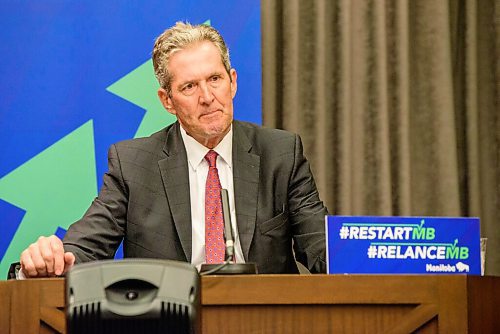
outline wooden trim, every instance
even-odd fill
[[[249,304],[342,304],[365,303],[388,304],[396,303],[405,304],[431,303],[436,302],[438,277],[434,276],[345,275],[262,275],[257,278],[253,276],[214,276],[202,278],[202,305],[223,305],[228,303],[242,305]]]
[[[433,319],[437,317],[439,312],[438,307],[434,304],[420,304],[414,309],[410,312],[405,315],[403,320],[386,332],[388,334],[402,334],[411,333],[415,332]]]
[[[66,333],[66,325],[65,312],[56,308],[52,307],[44,306],[40,306],[40,320],[47,324],[51,328],[60,333]]]

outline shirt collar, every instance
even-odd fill
[[[204,160],[205,156],[210,149],[197,142],[193,137],[189,136],[182,126],[180,126],[181,134],[186,150],[187,156],[188,161],[191,168],[195,171],[198,167]],[[231,124],[229,132],[225,135],[221,142],[215,147],[213,149],[225,162],[232,169],[232,124]]]

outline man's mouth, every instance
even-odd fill
[[[215,110],[204,112],[201,114],[202,117],[207,116],[211,116],[216,114],[221,111],[219,109],[215,109]]]

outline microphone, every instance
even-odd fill
[[[223,215],[224,227],[225,251],[225,261],[220,264],[201,264],[200,275],[220,274],[221,275],[251,274],[257,274],[256,263],[235,263],[236,261],[234,250],[234,237],[232,227],[230,209],[229,198],[227,189],[221,189],[222,211]]]
[[[222,208],[223,214],[224,226],[225,246],[226,244],[225,252],[226,250],[225,260],[234,263],[236,262],[234,251],[234,238],[232,228],[231,216],[230,211],[229,198],[227,189],[221,189]]]

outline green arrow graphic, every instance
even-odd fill
[[[20,253],[31,243],[37,240],[40,235],[52,235],[59,226],[66,228],[73,222],[81,217],[97,193],[93,128],[93,122],[89,121],[84,124],[13,171],[0,179],[0,198],[26,211],[25,215],[0,264],[0,273],[5,276],[10,263],[18,261]]]
[[[138,67],[108,87],[107,90],[112,93],[146,110],[145,114],[134,137],[143,137],[148,136],[153,133],[174,122],[176,118],[165,110],[159,100],[157,93],[159,86],[154,74],[152,60],[149,60]]]

